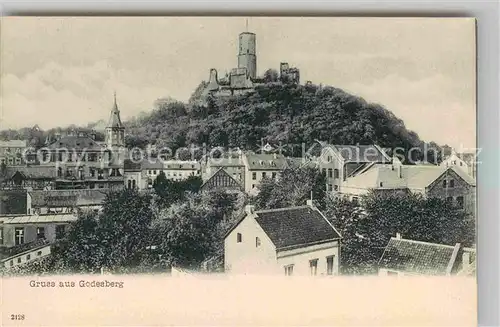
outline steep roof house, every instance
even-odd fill
[[[446,276],[455,275],[465,271],[475,265],[471,259],[471,249],[462,247],[460,243],[453,245],[447,245],[404,239],[398,234],[396,237],[391,238],[383,254],[378,263],[380,276],[389,276],[393,275],[402,276],[427,275],[434,276]]]
[[[271,274],[294,275],[338,275],[341,236],[331,223],[327,219],[309,200],[306,206],[255,211],[252,206],[247,206],[245,215],[230,229],[225,238],[224,261],[227,272],[238,274]]]

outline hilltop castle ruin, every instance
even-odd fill
[[[256,34],[249,32],[243,32],[239,34],[239,48],[237,58],[238,64],[237,68],[231,68],[230,73],[219,79],[217,70],[213,68],[210,71],[209,79],[208,83],[202,92],[203,98],[209,95],[220,96],[225,96],[241,94],[255,91],[255,87],[266,82],[265,78],[257,76]],[[287,62],[280,63],[279,80],[283,82],[300,84],[300,72],[298,68],[290,67]]]

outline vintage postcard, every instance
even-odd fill
[[[470,326],[476,324],[476,174],[481,150],[476,147],[476,31],[475,18],[197,17],[1,17],[0,223],[1,317],[3,326],[219,326],[296,325],[311,326]]]

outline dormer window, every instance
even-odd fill
[[[261,159],[260,161],[260,165],[263,165],[264,163]]]

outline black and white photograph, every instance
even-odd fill
[[[407,319],[407,323],[467,324],[476,320],[476,178],[482,150],[476,146],[476,22],[474,18],[267,17],[1,17],[0,149],[0,269],[4,286],[1,296],[12,312],[2,310],[4,325],[75,325],[68,316],[32,318],[10,300],[17,295],[46,294],[55,316],[57,303],[80,302],[67,288],[106,295],[106,301],[118,301],[133,281],[150,276],[165,281],[180,280],[196,284],[205,278],[278,278],[288,283],[313,280],[324,285],[342,285],[342,280],[402,281],[439,278],[425,297],[437,303]],[[368,322],[344,316],[338,320],[317,320],[320,325],[368,325],[371,313],[366,313]],[[87,323],[125,325],[127,321],[98,320],[98,314]],[[387,287],[376,292],[398,302],[396,292]],[[447,280],[464,280],[468,287],[453,290]],[[224,322],[229,324],[253,325],[249,317]],[[200,324],[187,319],[175,320],[179,325]],[[161,290],[148,283],[150,295]],[[22,303],[36,307],[35,297]],[[439,307],[440,295],[448,302]],[[396,323],[380,320],[382,326]],[[214,320],[205,325],[222,324]]]

